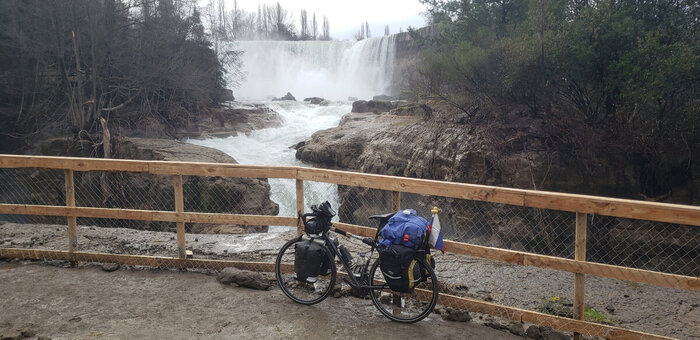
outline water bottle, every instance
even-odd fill
[[[366,265],[368,261],[368,260],[365,253],[360,253],[353,265],[353,274],[356,278],[361,276]]]

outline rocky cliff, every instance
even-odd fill
[[[432,101],[421,105],[404,104],[387,112],[353,112],[346,115],[338,127],[315,133],[309,141],[297,149],[297,158],[327,168],[356,170],[361,172],[519,188],[631,198],[639,199],[642,192],[642,171],[632,155],[615,152],[614,141],[605,141],[602,134],[568,118],[563,120],[555,110],[544,114],[533,114],[525,109],[511,109],[485,118],[458,111],[443,102]],[[417,195],[402,195],[402,206],[415,208],[427,213],[432,205],[440,205],[443,209],[449,237],[486,245],[564,256],[573,255],[573,220],[571,214]],[[630,247],[636,250],[624,260],[632,262],[659,255],[657,250],[662,249],[670,255],[665,263],[680,271],[689,264],[686,260],[696,252],[695,244],[700,244],[700,234],[682,226],[678,233],[686,235],[683,239],[649,239],[649,235],[664,234],[667,226],[640,226],[620,219],[596,218],[588,243],[593,247]],[[389,211],[391,199],[388,192],[340,186],[341,204],[339,211],[342,222],[367,224],[367,215]],[[693,195],[692,185],[680,177],[673,186],[671,199],[687,202]],[[589,259],[616,259],[611,253],[590,254]],[[601,140],[605,142],[591,144],[588,140]]]

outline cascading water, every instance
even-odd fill
[[[307,139],[316,131],[337,126],[342,116],[351,111],[351,103],[347,101],[348,96],[369,99],[375,94],[385,94],[391,82],[395,49],[393,36],[367,39],[355,43],[347,41],[250,41],[238,42],[237,49],[243,50],[242,63],[246,79],[234,93],[237,99],[264,104],[280,114],[282,122],[280,127],[263,129],[227,138],[215,138],[200,140],[189,140],[190,143],[211,147],[227,153],[243,164],[308,166],[296,159],[294,150],[289,147]],[[280,216],[295,216],[295,206],[296,188],[294,180],[270,179],[271,199],[280,205]],[[337,187],[331,184],[305,182],[305,207],[328,200],[336,210],[339,206]],[[300,101],[307,97],[321,97],[332,100],[327,107]],[[272,96],[282,96],[288,92],[292,93],[299,101],[269,101]],[[283,227],[270,227],[271,231],[288,229]]]
[[[243,99],[263,99],[282,96],[288,92],[292,93],[298,100],[314,96],[334,100],[346,100],[350,96],[369,100],[374,95],[386,93],[391,83],[395,50],[394,35],[385,37],[366,39],[355,43],[348,41],[246,41],[238,42],[236,49],[243,51],[241,58],[246,79],[235,93],[236,97]]]

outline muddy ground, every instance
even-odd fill
[[[700,293],[673,289],[606,278],[587,276],[585,284],[586,304],[612,320],[616,326],[684,339],[700,339]],[[538,268],[513,265],[505,263],[452,254],[436,254],[438,279],[447,283],[457,294],[475,297],[514,307],[538,310],[550,297],[573,300],[573,274]],[[257,234],[221,235],[187,234],[187,248],[193,250],[195,258],[212,258],[272,262],[278,250],[285,241],[293,237],[294,232]],[[127,229],[78,226],[79,248],[86,251],[168,256],[176,256],[175,233],[144,231]],[[0,247],[51,249],[66,249],[67,242],[65,226],[55,225],[27,225],[7,223],[0,225]],[[474,313],[472,323],[511,326],[508,322]],[[367,246],[341,237],[341,242],[354,252],[366,250]],[[370,302],[347,297],[344,301],[358,300],[367,309],[367,313],[377,313]],[[283,296],[274,289],[268,293],[282,300]],[[337,305],[336,299],[328,305]]]
[[[337,299],[331,298],[315,306],[303,306],[290,301],[277,289],[265,291],[222,285],[212,276],[199,273],[158,270],[125,270],[106,272],[96,266],[69,268],[32,264],[4,263],[0,267],[0,284],[3,288],[0,336],[21,336],[22,332],[34,339],[42,336],[54,339],[201,339],[369,339],[425,339],[430,338],[451,339],[464,338],[491,339],[519,339],[512,334],[472,323],[444,321],[433,314],[428,321],[407,325],[394,323],[381,316],[369,300],[350,298]]]

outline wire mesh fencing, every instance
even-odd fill
[[[213,219],[209,222],[175,222],[172,216],[178,209],[177,176],[125,172],[77,171],[72,174],[76,207],[127,209],[120,218],[77,217],[77,251],[90,252],[81,261],[125,261],[131,264],[149,266],[186,266],[177,260],[183,247],[192,253],[189,266],[205,269],[219,269],[228,265],[218,260],[237,261],[237,265],[251,270],[272,271],[278,250],[297,234],[293,221],[297,210],[297,179],[265,179],[204,176],[182,176],[182,213],[197,213],[214,216],[254,216],[256,223],[236,223]],[[697,297],[697,292],[626,283],[618,279],[635,281],[638,277],[610,276],[618,278],[586,276],[586,302],[600,326],[576,323],[572,318],[573,273],[542,268],[529,267],[453,254],[437,254],[437,272],[444,292],[464,299],[443,301],[441,306],[466,309],[483,313],[484,322],[492,322],[487,315],[518,322],[532,323],[604,337],[610,324],[650,332],[660,331],[640,318],[636,320],[618,317],[615,311],[631,310],[650,296],[665,296],[656,303],[670,316],[673,308]],[[375,228],[368,216],[392,212],[398,206],[402,209],[414,209],[429,220],[432,208],[437,205],[445,239],[469,244],[566,259],[575,259],[576,213],[471,200],[374,189],[303,180],[304,211],[309,212],[311,205],[329,201],[339,214],[334,221]],[[586,261],[695,277],[700,275],[700,227],[589,214],[587,218]],[[0,169],[0,204],[66,206],[67,171],[25,168],[21,169]],[[0,248],[68,250],[70,217],[7,214],[0,216]],[[154,212],[141,219],[131,219],[131,211]],[[282,225],[275,225],[274,218],[262,224],[266,217],[288,217]],[[46,253],[46,260],[66,258],[56,253]],[[98,254],[135,256],[127,258],[106,257]],[[670,335],[685,336],[688,331],[680,330]]]

